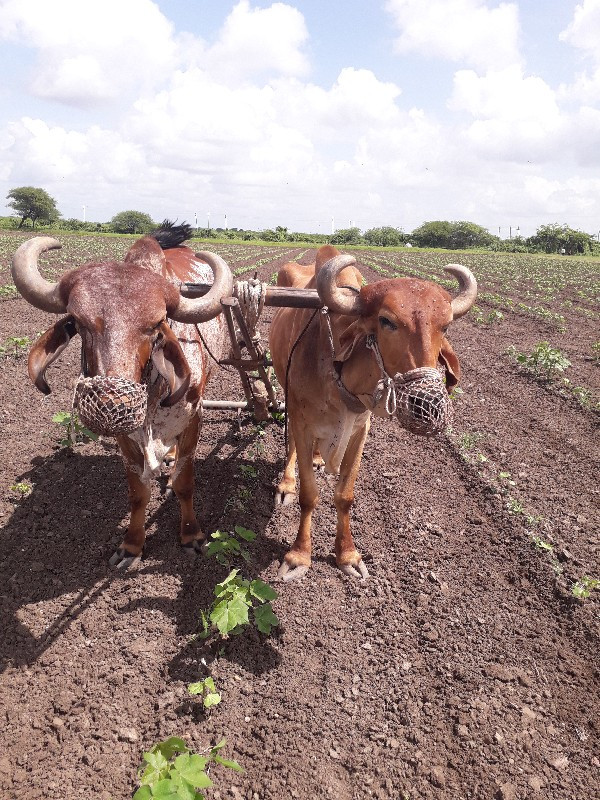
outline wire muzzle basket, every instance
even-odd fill
[[[107,436],[116,436],[130,433],[142,426],[145,420],[147,411],[147,386],[120,377],[112,376],[96,376],[91,378],[81,377],[76,385],[73,405],[76,409],[82,423],[96,434]]]

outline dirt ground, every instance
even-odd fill
[[[571,585],[584,575],[599,577],[599,416],[515,369],[504,354],[510,343],[521,347],[549,337],[542,321],[507,313],[500,326],[478,325],[467,316],[451,327],[451,339],[464,371],[452,435],[431,440],[411,436],[392,423],[374,419],[357,486],[352,528],[372,577],[363,582],[341,575],[332,558],[335,524],[331,476],[319,476],[322,500],[314,518],[314,564],[307,578],[295,584],[274,584],[278,565],[294,537],[299,513],[296,505],[273,510],[273,488],[283,466],[283,430],[275,421],[262,428],[231,413],[207,411],[197,455],[196,501],[206,533],[244,525],[258,533],[245,573],[276,585],[279,629],[268,639],[253,629],[214,648],[194,638],[215,584],[228,570],[203,556],[191,561],[177,547],[177,501],[164,498],[164,481],[156,485],[149,509],[147,551],[138,569],[122,573],[107,566],[127,521],[126,485],[120,457],[111,440],[83,445],[73,452],[56,446],[59,433],[51,415],[70,408],[80,349],[74,342],[47,374],[54,393],[45,398],[29,383],[25,356],[1,359],[0,406],[3,452],[0,480],[1,565],[0,790],[5,800],[125,800],[133,794],[143,751],[170,735],[182,736],[197,753],[226,737],[225,754],[245,767],[242,775],[215,767],[207,797],[251,800],[405,798],[578,800],[600,794],[599,591],[582,602],[572,597]],[[38,335],[53,319],[16,298],[0,301],[0,338]],[[589,386],[597,385],[600,367],[585,360],[573,332],[585,330],[570,321],[561,340]],[[188,683],[213,675],[223,701],[208,713],[187,690]],[[210,398],[242,398],[237,376],[219,371],[209,388]],[[258,271],[266,281],[284,259],[276,257]],[[19,498],[18,482],[34,487]],[[368,282],[381,277],[364,267]]]

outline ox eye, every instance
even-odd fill
[[[393,331],[397,330],[398,326],[386,317],[381,315],[379,318],[379,322],[382,328],[387,328]]]

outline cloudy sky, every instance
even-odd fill
[[[391,225],[409,231],[428,219],[472,220],[505,237],[518,231],[528,237],[542,224],[560,221],[597,235],[600,223],[600,0],[517,0],[291,0],[284,2],[241,0],[0,0],[0,190],[3,199],[11,188],[24,185],[42,186],[54,197],[63,216],[105,222],[119,211],[130,209],[205,225],[260,229],[282,224],[292,230],[330,232],[332,227]]]

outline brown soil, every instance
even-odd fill
[[[106,566],[127,520],[126,488],[120,457],[110,439],[69,450],[55,448],[59,428],[49,420],[56,411],[69,409],[80,354],[73,344],[48,373],[53,393],[46,399],[28,382],[25,357],[1,360],[0,407],[4,458],[0,481],[2,637],[0,788],[6,800],[124,800],[132,796],[143,751],[170,735],[182,736],[199,753],[226,736],[226,753],[246,767],[243,776],[215,767],[209,797],[254,800],[400,798],[538,798],[564,800],[594,796],[600,788],[598,591],[582,603],[572,598],[571,583],[585,574],[598,577],[598,417],[511,367],[503,351],[548,337],[541,322],[508,313],[499,327],[478,326],[467,317],[452,326],[452,340],[464,371],[453,436],[432,440],[412,437],[394,425],[374,420],[357,486],[352,524],[372,577],[364,583],[341,575],[332,558],[334,515],[331,478],[321,475],[322,501],[314,517],[314,563],[303,582],[278,586],[279,631],[267,639],[253,629],[217,648],[198,642],[199,610],[210,605],[213,585],[228,572],[207,558],[190,562],[177,545],[178,507],[157,485],[149,508],[147,552],[137,571],[121,573]],[[295,534],[298,507],[273,510],[272,493],[283,463],[283,430],[274,422],[261,431],[251,420],[207,411],[197,459],[197,502],[206,532],[242,524],[258,533],[246,574],[273,583],[278,564]],[[37,335],[52,319],[16,298],[0,304],[0,338]],[[186,685],[207,675],[209,668],[224,699],[208,715]],[[237,376],[220,371],[210,388],[211,398],[241,397]],[[259,275],[268,280],[282,259],[261,266]],[[32,492],[19,500],[15,483],[28,481]],[[240,464],[253,464],[259,477],[243,476]],[[480,434],[470,448],[464,434]],[[578,348],[570,334],[571,358]],[[368,281],[379,276],[364,268]]]

